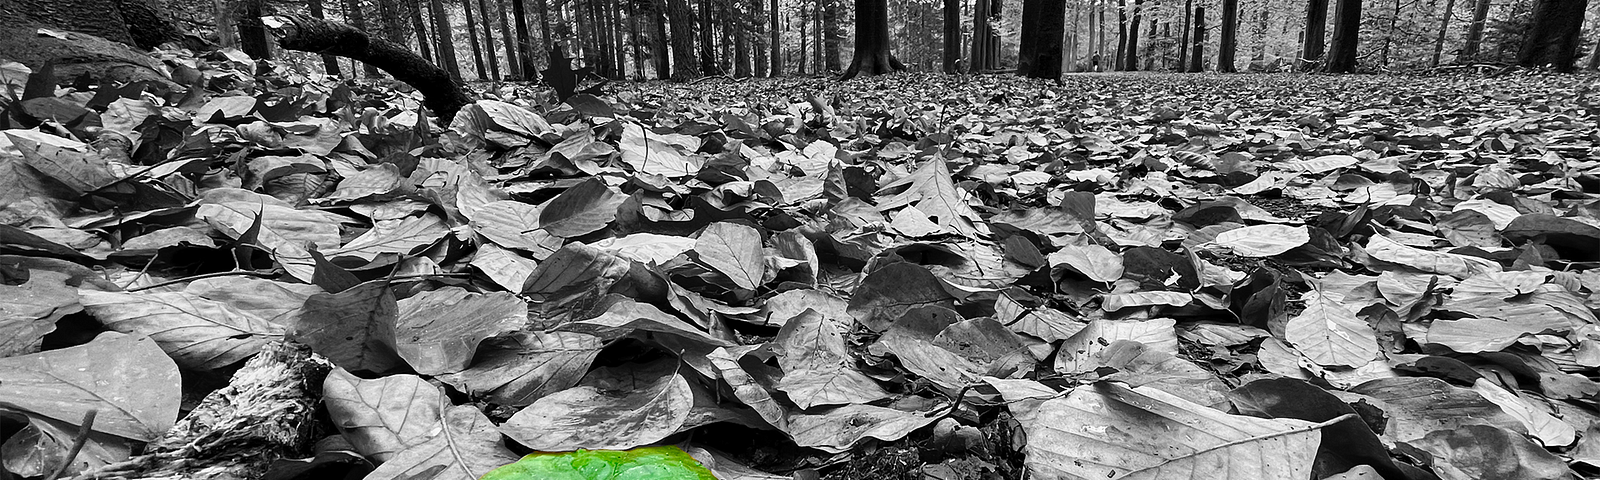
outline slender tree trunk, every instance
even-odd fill
[[[1580,33],[1587,8],[1587,0],[1537,0],[1532,16],[1533,24],[1525,36],[1517,57],[1518,65],[1529,68],[1549,67],[1559,72],[1567,73],[1573,71],[1573,64],[1576,59]]]
[[[1117,27],[1116,52],[1114,64],[1117,71],[1124,71],[1128,69],[1126,63],[1128,56],[1127,52],[1128,42],[1128,20],[1126,0],[1118,0],[1117,15],[1118,24]]]
[[[959,66],[961,55],[961,0],[943,0],[943,43],[942,50],[943,56],[942,69],[944,73],[951,74],[959,73]]]
[[[800,18],[798,23],[800,27],[799,36],[799,51],[798,60],[795,74],[804,76],[807,72],[807,65],[810,57],[808,47],[810,44],[811,35],[807,34],[813,30],[809,27],[812,22],[810,16],[806,15],[807,9],[807,5],[802,1],[798,11]]]
[[[641,81],[645,79],[645,57],[640,24],[640,15],[635,2],[624,0],[627,7],[628,29],[629,43],[631,44],[635,79]]]
[[[345,0],[346,16],[352,26],[359,30],[363,31],[367,30],[365,15],[361,6],[359,0]],[[375,66],[362,62],[364,75],[369,78],[377,77],[381,75],[381,71]]]
[[[702,76],[695,58],[695,25],[694,14],[686,0],[666,0],[666,13],[671,25],[672,65],[672,78],[676,80],[689,80]]]
[[[320,56],[323,62],[326,74],[335,76],[340,75],[340,69],[337,57],[330,54],[321,54]],[[308,5],[308,10],[312,17],[321,20],[325,18],[322,0],[309,0]]]
[[[1019,47],[1018,74],[1031,78],[1054,79],[1061,79],[1062,47],[1064,32],[1065,3],[1061,0],[1026,0],[1023,5],[1021,41]]]
[[[1238,26],[1238,0],[1222,0],[1221,21],[1221,33],[1218,57],[1217,71],[1227,73],[1236,72],[1235,59],[1235,53],[1237,48]]]
[[[1325,43],[1328,3],[1329,0],[1308,0],[1306,15],[1306,26],[1302,43],[1301,60],[1301,68],[1306,69],[1314,67],[1318,61],[1322,60],[1325,53]]]
[[[1164,70],[1172,69],[1173,61],[1172,55],[1175,51],[1170,48],[1164,48],[1162,52],[1162,64],[1161,68]],[[1170,20],[1162,24],[1162,37],[1165,39],[1171,39],[1172,37],[1171,28],[1172,24]]]
[[[784,68],[784,61],[781,55],[781,34],[784,29],[780,24],[780,0],[771,0],[769,12],[771,27],[769,33],[770,67],[769,76],[774,77],[782,76]]]
[[[841,43],[842,43],[839,18],[839,0],[821,0],[824,4],[822,23],[824,61],[823,65],[827,71],[838,71],[842,69],[841,60]]]
[[[429,0],[403,0],[417,41],[418,51],[425,61],[438,65],[440,62],[435,62],[431,43],[432,41],[427,31],[423,10],[418,2],[424,2]]]
[[[1480,52],[1488,13],[1492,4],[1492,0],[1477,0],[1474,7],[1473,18],[1468,29],[1461,52],[1457,57],[1457,62],[1476,62]]]
[[[1142,69],[1146,71],[1154,70],[1155,60],[1155,48],[1158,31],[1158,19],[1152,17],[1159,9],[1159,4],[1151,6],[1150,12],[1142,15],[1149,17],[1148,29],[1144,37],[1145,41],[1145,45],[1143,53],[1144,64]]]
[[[1192,14],[1193,0],[1185,0],[1185,6],[1182,25],[1180,30],[1179,51],[1175,71],[1182,72],[1186,72],[1190,63],[1189,61],[1190,35],[1192,28]]]
[[[241,50],[252,58],[259,59],[272,59],[272,54],[267,32],[261,21],[264,11],[264,0],[239,0],[236,4],[236,12],[237,30],[240,38],[239,45]]]
[[[1143,8],[1143,0],[1134,0],[1133,11],[1129,23],[1126,51],[1125,70],[1132,71],[1139,70],[1139,32],[1141,17],[1145,15]]]
[[[528,28],[527,14],[522,0],[501,0],[511,2],[511,11],[515,29],[516,45],[518,68],[524,80],[531,82],[535,81],[539,78],[538,69],[534,61],[534,46]],[[540,6],[544,5],[540,0]]]
[[[890,47],[887,0],[856,0],[856,44],[852,62],[840,79],[848,79],[860,75],[876,75],[905,70],[904,66],[890,51]]]
[[[477,0],[478,2],[480,16],[483,18],[483,34],[485,59],[486,59],[492,80],[499,81],[502,79],[496,49],[493,32],[494,23],[488,5],[488,0]],[[465,2],[469,2],[473,0],[462,0]]]
[[[735,49],[734,32],[737,19],[728,8],[727,0],[722,0],[717,7],[716,15],[723,20],[719,24],[721,32],[720,45],[721,49],[719,57],[721,71],[725,74],[733,71],[737,59]]]
[[[551,9],[547,0],[534,0],[538,2],[537,12],[539,19],[539,39],[537,51],[546,54],[556,45],[557,40],[553,35],[551,29]],[[556,10],[564,15],[564,7],[557,7]]]
[[[651,33],[651,54],[657,79],[667,79],[672,78],[672,62],[669,46],[671,42],[667,28],[668,22],[665,13],[665,5],[662,0],[656,0],[646,4],[652,10],[648,13],[653,21],[653,27]]]
[[[216,33],[218,37],[218,46],[224,48],[239,48],[239,34],[237,26],[238,18],[238,6],[235,0],[212,0],[213,20],[216,26]]]
[[[718,67],[716,60],[714,38],[712,34],[714,29],[709,0],[700,0],[699,9],[699,47],[701,71],[707,75],[719,75],[723,73]]]
[[[750,0],[751,16],[748,20],[752,24],[751,39],[754,58],[753,75],[759,77],[770,76],[768,48],[766,41],[766,29],[767,15],[765,11],[766,0]]]
[[[464,18],[469,35],[469,41],[471,50],[473,54],[473,61],[478,78],[481,81],[490,79],[483,58],[483,51],[480,46],[474,17],[472,13],[472,6],[473,0],[462,0],[463,12]]]
[[[457,82],[461,82],[462,78],[456,55],[449,14],[443,5],[442,0],[429,0],[430,11],[435,23],[435,31],[439,46],[439,60],[452,79]]]
[[[513,34],[515,28],[507,15],[506,2],[520,2],[520,0],[495,0],[500,21],[502,43],[509,73],[512,78],[527,81],[532,81],[522,70],[523,61],[519,46]]]
[[[824,0],[812,0],[815,2],[812,11],[811,22],[812,53],[811,62],[813,66],[814,73],[826,73],[827,69],[823,58],[825,54],[824,20],[825,12]]]
[[[1102,71],[1108,68],[1107,63],[1115,64],[1113,62],[1108,62],[1105,55],[1107,42],[1107,35],[1108,29],[1107,25],[1106,12],[1109,5],[1109,0],[1100,0],[1097,9],[1098,38],[1096,47],[1097,67],[1097,71]]]
[[[986,58],[987,64],[985,68],[988,70],[999,70],[1001,67],[1001,56],[1002,42],[998,30],[990,28],[990,42],[986,45],[988,50]],[[989,11],[990,15],[997,18],[1002,18],[1003,8],[1005,4],[1004,0],[991,0]]]
[[[1449,27],[1455,4],[1455,0],[1447,0],[1444,9],[1439,30],[1435,39],[1433,51],[1430,63],[1430,67],[1438,67],[1441,61],[1444,44]]]
[[[752,53],[748,33],[742,26],[747,17],[737,12],[730,12],[729,17],[733,19],[731,30],[733,30],[733,40],[735,54],[734,71],[736,77],[743,78],[752,76]]]
[[[1081,71],[1079,65],[1081,60],[1080,53],[1080,30],[1079,26],[1082,13],[1082,7],[1081,2],[1073,2],[1071,6],[1072,12],[1072,19],[1070,23],[1070,33],[1067,39],[1067,51],[1065,55],[1069,64],[1065,67],[1066,71],[1073,72],[1077,72]]]
[[[992,14],[990,10],[990,4],[988,0],[976,0],[973,20],[972,49],[970,71],[975,73],[987,70],[989,64],[988,53],[988,45],[993,34],[989,24],[989,19]]]
[[[1353,73],[1357,67],[1357,48],[1359,44],[1359,33],[1362,4],[1362,0],[1337,0],[1332,40],[1324,70],[1331,73]]]
[[[1206,36],[1206,28],[1205,5],[1201,4],[1196,6],[1194,11],[1192,40],[1191,53],[1191,62],[1187,71],[1193,73],[1204,72],[1204,48]]]

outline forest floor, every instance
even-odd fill
[[[1005,76],[888,75],[841,82],[811,78],[615,83],[559,101],[546,86],[483,83],[454,121],[428,125],[410,88],[381,82],[340,84],[278,69],[253,76],[225,57],[198,64],[209,87],[203,95],[67,90],[2,106],[44,122],[0,136],[0,298],[20,298],[0,322],[0,394],[4,473],[38,478],[78,450],[71,473],[131,476],[154,458],[241,462],[241,444],[297,460],[250,466],[270,478],[476,478],[527,453],[676,445],[721,479],[1320,478],[1566,478],[1600,472],[1600,185],[1595,77],[1518,73],[1499,77],[1130,73],[1071,75],[1058,83]],[[267,419],[301,418],[311,428],[200,434],[219,398],[263,393],[244,384],[287,371],[297,376],[261,396]],[[315,355],[280,354],[283,343],[306,345]]]

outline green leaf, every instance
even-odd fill
[[[483,476],[480,480],[716,480],[715,476],[691,456],[675,446],[655,446],[622,451],[612,450],[583,450],[561,453],[536,453],[528,455],[515,463],[498,468]]]

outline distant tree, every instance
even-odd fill
[[[236,4],[236,12],[237,30],[240,37],[239,48],[251,57],[259,59],[268,59],[272,58],[267,32],[260,19],[263,14],[264,0],[239,0]]]
[[[365,31],[368,27],[360,0],[345,0],[345,11],[348,22],[359,30]],[[376,67],[370,64],[362,63],[363,74],[367,77],[371,78],[381,76],[381,71]]]
[[[498,14],[500,21],[502,43],[510,76],[519,79],[523,78],[518,45],[514,39],[512,23],[507,15],[506,2],[517,0],[496,0]]]
[[[1303,63],[1300,65],[1304,68],[1314,67],[1325,53],[1325,42],[1328,4],[1328,0],[1308,0],[1306,12],[1306,23],[1300,56]]]
[[[1334,19],[1334,27],[1331,43],[1323,70],[1332,73],[1354,73],[1357,68],[1357,50],[1359,43],[1359,35],[1361,16],[1362,0],[1337,0]]]
[[[1126,59],[1124,63],[1124,69],[1130,71],[1139,70],[1138,60],[1139,56],[1139,30],[1142,17],[1149,16],[1144,10],[1144,5],[1143,0],[1134,0],[1133,11],[1129,22],[1128,37],[1126,48]],[[1154,21],[1152,20],[1151,24],[1153,29]]]
[[[770,23],[768,49],[769,47],[770,65],[769,76],[774,77],[782,76],[783,70],[783,59],[781,55],[781,35],[783,28],[779,23],[780,21],[779,0],[771,0],[771,8],[769,9]]]
[[[1580,33],[1587,6],[1587,0],[1538,0],[1534,8],[1531,27],[1524,38],[1517,56],[1518,65],[1531,68],[1548,66],[1560,72],[1571,72],[1576,59]]]
[[[420,4],[429,0],[401,0],[402,4],[405,9],[413,31],[416,37],[418,50],[424,60],[430,63],[435,63],[431,41],[426,25],[427,20]]]
[[[1117,27],[1117,41],[1114,59],[1115,70],[1120,71],[1127,70],[1126,63],[1127,58],[1126,54],[1128,35],[1127,26],[1128,28],[1127,8],[1125,0],[1118,0],[1117,15],[1118,24]]]
[[[1436,67],[1440,64],[1443,48],[1449,27],[1456,1],[1454,0],[1447,0],[1441,19],[1439,30],[1435,39],[1431,59],[1429,63],[1430,67]]]
[[[462,80],[459,64],[456,57],[450,18],[441,0],[429,0],[429,10],[434,22],[435,37],[438,43],[438,62],[449,75],[451,79],[458,82]]]
[[[1188,65],[1187,72],[1196,73],[1204,71],[1204,48],[1206,36],[1205,4],[1195,6],[1193,22],[1193,32],[1190,39],[1192,43],[1190,57],[1190,64]]]
[[[665,13],[671,25],[672,69],[671,79],[679,80],[685,80],[697,78],[701,76],[695,57],[695,23],[694,14],[686,0],[656,0],[658,7],[665,1]]]
[[[469,34],[468,39],[473,56],[473,62],[478,79],[481,81],[489,79],[489,74],[484,61],[482,48],[480,44],[472,8],[473,0],[462,0],[463,14],[466,26]]]
[[[961,56],[961,46],[962,40],[960,28],[961,20],[961,0],[943,0],[943,61],[942,68],[944,73],[951,74],[958,73]]]
[[[1025,0],[1023,4],[1021,39],[1019,50],[1018,74],[1027,77],[1049,79],[1059,79],[1061,75],[1062,52],[1063,48],[1065,4],[1062,0]]]
[[[653,27],[651,35],[651,53],[656,77],[660,79],[666,79],[672,76],[667,25],[668,22],[660,1],[652,1],[644,3],[650,11]]]
[[[973,29],[971,45],[972,50],[969,69],[973,72],[992,70],[998,68],[999,35],[989,21],[1000,13],[996,6],[1000,2],[992,2],[988,0],[975,0],[975,6],[973,20]]]
[[[1235,55],[1237,47],[1238,29],[1238,0],[1221,0],[1221,30],[1218,55],[1217,71],[1227,73],[1236,72]]]
[[[842,32],[839,18],[840,0],[819,0],[821,13],[821,27],[823,62],[820,66],[827,71],[837,71],[842,68],[841,57]]]
[[[1474,7],[1472,20],[1469,24],[1462,48],[1457,58],[1457,62],[1469,62],[1476,61],[1479,56],[1486,26],[1488,13],[1492,5],[1492,0],[1477,0]]]
[[[904,65],[890,52],[887,0],[856,0],[855,24],[856,32],[856,40],[852,62],[840,79],[852,78],[858,75],[876,75],[905,70]]]
[[[1189,49],[1192,43],[1190,40],[1190,34],[1192,30],[1192,12],[1193,0],[1185,0],[1185,4],[1182,23],[1180,30],[1179,48],[1176,71],[1183,72],[1187,71],[1189,64]]]

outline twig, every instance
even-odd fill
[[[95,420],[97,413],[97,409],[91,409],[85,413],[73,443],[59,466],[49,475],[45,477],[45,480],[55,480],[61,477],[71,466],[80,452],[87,442],[89,436],[92,432],[92,426]]]
[[[255,276],[264,277],[277,274],[276,270],[271,271],[231,270],[233,271],[216,272],[196,275],[188,277],[166,281],[155,284],[124,290],[127,292],[135,292],[168,286],[203,279],[230,276]]]

